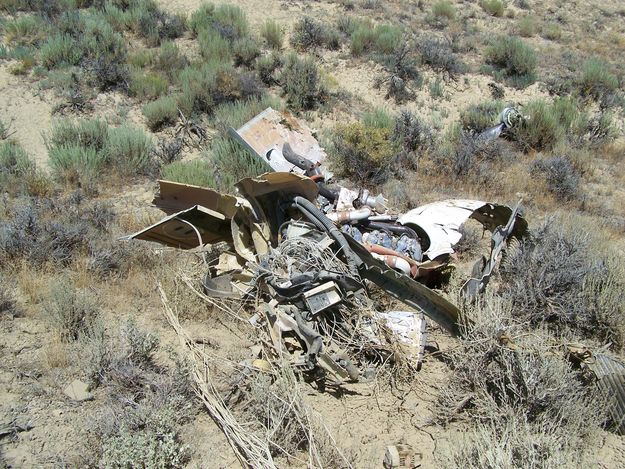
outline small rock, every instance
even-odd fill
[[[88,385],[80,380],[76,379],[63,389],[63,393],[75,401],[80,402],[91,400],[95,397],[88,390]]]

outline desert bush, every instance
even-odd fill
[[[490,127],[491,127],[497,124],[497,118],[504,106],[500,101],[485,101],[478,104],[469,106],[460,112],[460,125],[465,132],[478,134]]]
[[[363,22],[355,17],[347,15],[342,15],[337,20],[337,28],[339,32],[347,36],[351,36],[354,32]]]
[[[500,69],[515,86],[525,86],[534,81],[537,60],[534,50],[517,37],[505,36],[501,36],[491,42],[490,46],[486,48],[485,53],[487,62],[492,64]]]
[[[146,119],[147,126],[153,131],[158,130],[165,126],[174,124],[178,118],[178,104],[176,96],[165,96],[144,105],[142,112]]]
[[[229,62],[232,58],[232,50],[231,43],[220,35],[217,31],[210,29],[201,30],[198,36],[198,42],[200,50],[200,53],[205,60],[219,62]]]
[[[156,54],[155,50],[151,49],[140,49],[128,55],[127,62],[129,65],[138,69],[143,69],[152,66],[156,59]],[[166,44],[170,44],[169,42]]]
[[[553,106],[542,100],[537,100],[529,102],[522,111],[530,117],[522,121],[519,125],[512,129],[512,136],[522,147],[526,151],[533,149],[538,151],[551,149],[563,138],[565,131],[560,121],[561,117],[556,111]]]
[[[554,156],[535,160],[531,166],[531,174],[544,178],[548,190],[557,198],[564,201],[572,200],[578,197],[579,191],[580,175],[576,168],[568,157]]]
[[[463,336],[462,345],[450,354],[453,372],[438,401],[438,416],[444,421],[460,418],[469,419],[471,431],[467,432],[467,438],[453,450],[449,467],[553,467],[564,459],[579,462],[584,449],[592,448],[594,432],[599,429],[603,420],[602,403],[594,387],[585,382],[583,374],[574,370],[563,356],[553,351],[549,334],[539,329],[528,335],[513,318],[514,306],[492,296],[469,307],[467,313],[472,319]],[[492,438],[486,446],[486,436]]]
[[[171,40],[181,36],[185,32],[186,25],[184,17],[176,15],[171,15],[159,9],[156,3],[151,0],[142,0],[134,4],[131,15],[134,22],[134,29],[140,36],[144,38],[149,46],[156,46],[165,40]]]
[[[368,127],[360,123],[354,123],[335,127],[331,136],[331,149],[333,168],[338,176],[351,178],[361,184],[376,184],[384,181],[387,176],[387,168],[394,155],[394,149],[391,140],[392,130],[387,128]]]
[[[535,35],[537,31],[538,27],[536,17],[532,15],[525,15],[519,20],[517,25],[520,36],[525,37],[531,37]]]
[[[68,146],[76,146],[86,148],[92,148],[98,152],[104,148],[108,138],[108,126],[104,120],[97,119],[71,121],[66,119],[56,122],[52,127],[50,132],[46,137],[46,142],[49,151],[52,147]]]
[[[101,153],[97,152],[94,148],[87,148],[76,145],[59,145],[48,150],[49,158],[49,162],[52,169],[53,176],[58,180],[69,186],[81,187],[90,191],[95,188],[93,186],[96,176],[106,167],[106,161]]]
[[[504,11],[506,6],[502,0],[480,0],[480,5],[485,12],[492,16],[500,17],[503,16]]]
[[[502,148],[502,143],[499,139],[489,140],[480,139],[476,136],[464,133],[461,133],[457,140],[449,142],[447,145],[442,145],[435,157],[435,161],[440,171],[448,174],[456,178],[459,178],[471,176],[477,184],[482,184],[492,178],[493,169],[492,164],[501,160],[505,153]]]
[[[175,161],[172,163],[164,165],[161,169],[161,178],[169,181],[180,182],[186,184],[191,184],[195,186],[208,187],[216,187],[214,175],[215,171],[215,165],[205,159],[198,159],[190,161]]]
[[[450,1],[446,0],[440,0],[432,5],[432,13],[433,17],[439,20],[442,19],[449,21],[453,21],[455,19],[456,13],[455,7]]]
[[[560,27],[557,23],[549,23],[543,27],[541,35],[545,38],[554,41],[561,39],[562,31]]]
[[[418,118],[415,114],[407,110],[403,110],[398,113],[394,120],[392,139],[403,150],[407,152],[414,152],[425,153],[434,145],[434,138],[432,129]]]
[[[400,45],[402,40],[402,31],[400,27],[392,25],[382,24],[373,27],[371,23],[361,22],[352,34],[350,48],[352,54],[358,56],[368,52],[374,52],[389,55],[396,51]]]
[[[578,340],[597,340],[601,345],[608,344],[617,351],[622,348],[625,334],[624,303],[620,292],[623,287],[622,266],[618,260],[597,250],[589,234],[582,226],[571,226],[563,217],[550,217],[533,232],[531,237],[510,250],[501,265],[502,283],[500,293],[509,300],[513,308],[513,315],[525,324],[535,327],[545,326],[557,336],[573,335]]]
[[[38,15],[23,15],[11,21],[6,22],[2,27],[5,39],[8,44],[20,46],[33,46],[38,44],[46,38],[47,30],[47,25],[44,19]]]
[[[60,278],[51,287],[47,298],[44,303],[44,311],[51,324],[57,331],[63,341],[69,342],[79,339],[81,335],[90,331],[99,314],[99,308],[97,303],[94,299],[92,293],[76,289],[68,278]]]
[[[25,181],[28,176],[35,171],[35,166],[33,161],[22,147],[18,144],[10,140],[0,142],[0,185],[3,189],[13,195],[17,195],[25,192]]]
[[[152,167],[151,153],[154,146],[152,138],[141,129],[127,125],[122,126],[110,130],[108,140],[103,150],[104,155],[108,164],[123,175],[132,176],[139,174],[146,174]]]
[[[235,66],[251,66],[252,64],[260,54],[260,49],[257,44],[256,40],[250,37],[245,37],[235,41],[232,48],[233,52]]]
[[[263,83],[267,85],[271,85],[277,82],[277,79],[275,75],[276,70],[277,70],[283,65],[283,61],[282,57],[275,53],[267,56],[259,57],[256,61],[255,67],[260,79]]]
[[[220,132],[222,136],[227,136],[229,127],[237,129],[269,106],[279,111],[282,107],[280,101],[272,97],[266,95],[259,98],[252,98],[245,100],[239,100],[219,105],[214,110],[212,118],[212,122],[215,128]]]
[[[198,35],[203,30],[213,29],[217,32],[225,39],[232,41],[245,36],[248,34],[248,25],[246,16],[242,9],[237,6],[226,4],[215,7],[211,4],[203,3],[198,10],[191,15],[189,25],[194,34]]]
[[[80,44],[69,35],[58,35],[50,38],[41,46],[40,53],[41,61],[44,66],[49,69],[60,66],[75,65],[79,63],[83,55],[80,49]]]
[[[284,32],[280,24],[273,20],[269,19],[262,24],[260,34],[265,40],[268,45],[272,48],[278,50],[282,48],[284,37]]]
[[[221,137],[214,140],[210,148],[209,159],[213,165],[213,170],[216,187],[221,190],[231,192],[234,184],[245,177],[255,177],[266,172],[271,171],[270,167],[237,141],[229,137]]]
[[[582,66],[580,75],[576,78],[576,84],[582,96],[592,98],[598,101],[604,101],[617,92],[619,85],[617,77],[610,72],[608,64],[598,57],[592,57],[585,62]]]
[[[125,41],[121,34],[113,30],[109,23],[99,17],[88,17],[85,22],[85,28],[82,42],[85,52],[85,66],[91,72],[95,86],[103,90],[116,87],[124,87],[128,80],[128,71],[126,61],[127,50]]]
[[[158,98],[166,93],[169,85],[167,78],[160,73],[152,72],[134,71],[130,77],[130,81],[128,90],[130,95],[143,100],[149,99],[150,100]]]
[[[173,78],[179,71],[188,65],[188,61],[185,55],[181,53],[177,45],[171,41],[163,41],[155,58],[155,67],[162,72],[166,74],[169,78]]]
[[[326,28],[322,23],[312,18],[305,16],[297,22],[294,25],[290,40],[291,44],[293,47],[302,51],[307,51],[324,45],[326,40]]]
[[[313,59],[309,58],[300,59],[296,54],[290,54],[286,59],[280,78],[281,85],[286,96],[287,102],[293,109],[300,110],[312,109],[324,99],[326,91],[320,81],[319,73],[316,65]]]
[[[383,108],[376,108],[372,111],[364,112],[360,120],[363,124],[368,127],[372,127],[384,129],[392,129],[394,125],[394,121],[392,116]]]
[[[246,74],[238,74],[231,65],[208,62],[197,66],[188,67],[182,71],[179,78],[181,83],[182,93],[178,101],[178,106],[186,116],[194,112],[205,112],[210,113],[214,107],[222,103],[260,95],[260,87],[254,76]]]
[[[419,49],[423,63],[429,65],[435,70],[449,73],[450,76],[455,76],[464,73],[468,67],[453,53],[450,46],[443,42],[438,40],[428,40],[421,42]]]

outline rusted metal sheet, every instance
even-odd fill
[[[288,143],[294,152],[304,156],[313,163],[322,165],[326,158],[326,153],[319,145],[310,128],[304,123],[289,113],[277,111],[269,107],[237,130],[230,128],[230,134],[269,165],[276,172],[295,172],[303,175],[304,171],[286,160],[282,152],[283,144]]]
[[[235,197],[217,192],[210,189],[198,186],[162,180],[159,180],[159,194],[153,199],[152,203],[156,206],[168,214],[173,214],[197,205],[201,206],[222,214],[227,218],[232,218],[236,210],[237,199]]]
[[[168,246],[183,249],[193,249],[207,244],[232,240],[230,220],[220,213],[198,205],[185,210],[175,213],[144,229],[127,237],[126,239],[137,239],[156,242]]]

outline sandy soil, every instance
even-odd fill
[[[34,86],[29,85],[22,76],[15,76],[8,71],[11,65],[6,63],[0,64],[0,115],[5,123],[12,122],[11,129],[16,132],[12,135],[35,160],[37,164],[43,167],[47,167],[47,152],[44,140],[44,133],[50,130],[51,122],[52,106],[48,100],[43,98],[41,93],[37,93]]]

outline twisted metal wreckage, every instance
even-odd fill
[[[399,349],[416,369],[420,366],[426,341],[424,314],[455,336],[460,335],[459,309],[428,286],[453,265],[454,247],[462,237],[461,225],[473,218],[491,233],[491,252],[476,263],[470,279],[461,287],[465,297],[472,300],[484,290],[510,238],[522,239],[529,231],[519,209],[475,200],[450,200],[428,204],[399,215],[392,214],[382,196],[330,185],[331,174],[324,165],[326,155],[307,126],[290,115],[268,108],[238,130],[230,129],[232,135],[275,171],[237,182],[237,196],[218,193],[210,189],[160,180],[160,193],[152,202],[169,216],[127,238],[151,241],[175,248],[200,251],[219,242],[226,247],[210,266],[203,283],[205,295],[216,299],[242,301],[255,295],[257,307],[250,321],[257,328],[264,344],[272,344],[252,363],[261,369],[274,359],[287,356],[294,367],[335,382],[366,380],[375,364],[394,359]],[[413,310],[376,312],[368,293],[368,281]],[[495,139],[523,119],[516,110],[509,108],[502,113],[500,123],[479,135],[478,139]],[[625,368],[618,364],[614,369],[597,371],[600,380],[608,374],[625,383]],[[618,401],[620,416],[625,415],[625,401]]]

